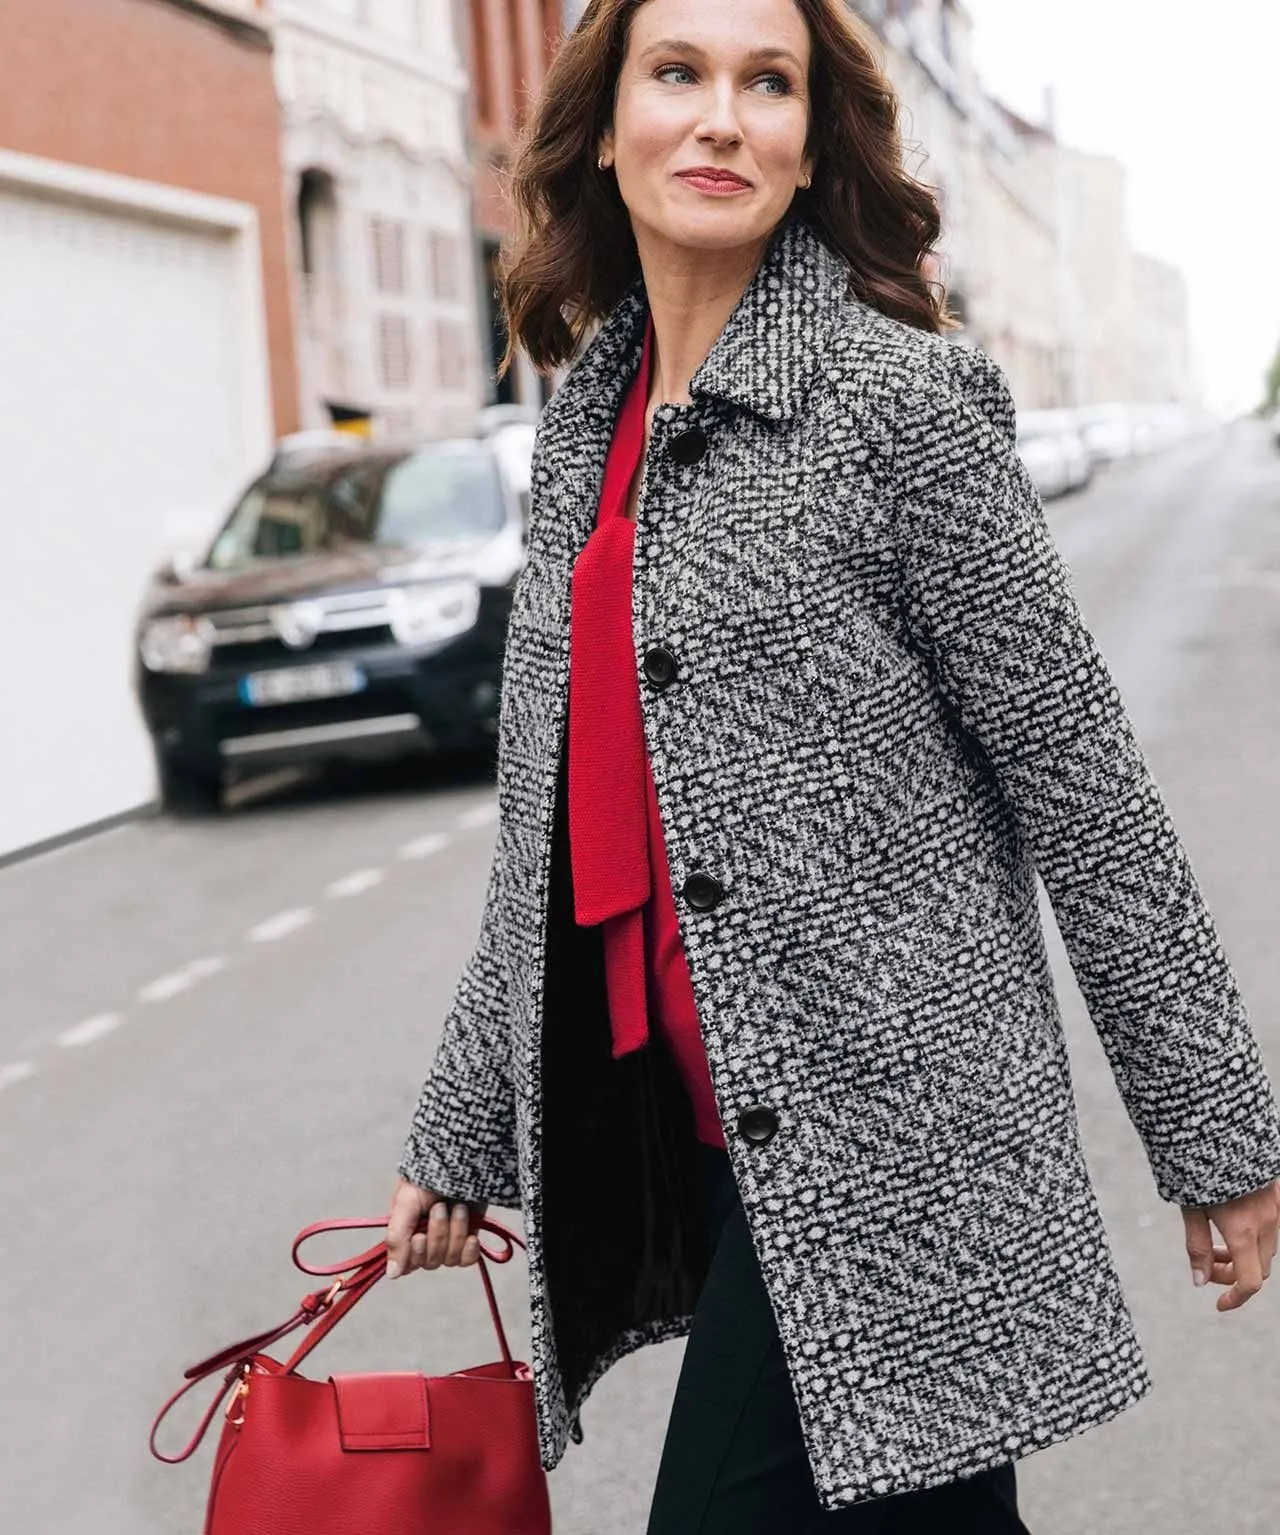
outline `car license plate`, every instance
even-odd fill
[[[368,680],[361,668],[346,662],[333,662],[279,669],[245,676],[240,683],[240,696],[245,704],[257,707],[336,697],[359,692],[365,688]]]

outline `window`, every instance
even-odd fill
[[[262,480],[249,489],[234,510],[210,551],[208,563],[213,570],[230,570],[247,567],[256,561],[305,556],[326,546],[330,524],[322,486],[286,475]]]
[[[262,478],[243,495],[213,546],[208,562],[211,569],[228,571],[249,568],[261,561],[298,558],[340,548],[351,542],[419,546],[437,540],[499,532],[507,516],[498,460],[487,444],[427,446],[389,464],[358,464],[336,470],[324,465],[276,472]]]
[[[375,514],[374,538],[379,542],[411,546],[441,538],[473,535],[501,530],[506,516],[497,461],[487,449],[429,447],[404,459],[386,473]]]
[[[380,378],[383,386],[389,389],[403,389],[410,386],[412,379],[412,349],[408,322],[404,316],[384,314],[378,318],[378,358]]]
[[[401,294],[406,291],[406,258],[404,226],[399,221],[374,216],[370,221],[372,263],[375,287],[380,293]]]
[[[435,323],[436,339],[436,374],[441,388],[451,391],[460,391],[466,388],[469,374],[467,351],[467,328],[464,322],[445,316],[438,316]]]
[[[439,300],[447,302],[461,302],[465,297],[464,247],[461,239],[453,233],[439,230],[430,230],[427,235],[429,284],[431,293]]]

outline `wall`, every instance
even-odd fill
[[[279,121],[267,35],[252,26],[223,25],[167,0],[42,0],[7,7],[0,53],[0,147],[250,203],[258,211],[275,429],[279,435],[298,426],[298,406],[279,144]]]

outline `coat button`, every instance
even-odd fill
[[[670,446],[671,455],[678,464],[688,467],[698,463],[706,453],[708,444],[705,432],[700,427],[692,427],[673,437]]]
[[[665,688],[675,679],[677,667],[675,657],[665,646],[655,646],[646,651],[643,660],[643,672],[648,682],[657,688]]]
[[[697,911],[711,911],[725,895],[722,885],[710,875],[700,872],[694,872],[687,877],[682,887],[683,898]]]
[[[752,1105],[741,1112],[737,1122],[740,1135],[751,1144],[762,1145],[768,1142],[778,1131],[778,1121],[776,1113],[765,1105]]]

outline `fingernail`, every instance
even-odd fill
[[[1197,1288],[1202,1287],[1207,1283],[1207,1277],[1203,1271],[1195,1270],[1193,1273],[1193,1283]]]
[[[395,1260],[389,1259],[387,1263],[386,1272],[386,1277],[392,1281],[400,1276],[401,1270],[399,1263]]]

